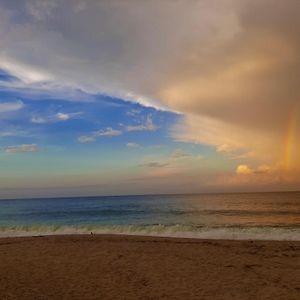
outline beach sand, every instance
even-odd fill
[[[300,299],[300,242],[253,241],[231,241],[205,240],[102,235],[78,236],[54,236],[11,238],[0,238],[0,299],[28,299],[32,300],[41,299],[173,299],[225,299],[274,299],[279,300]]]

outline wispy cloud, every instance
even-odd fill
[[[105,136],[118,136],[122,134],[122,131],[113,129],[110,127],[109,127],[104,130],[100,130],[94,133],[94,134],[96,137]]]
[[[34,152],[38,152],[38,146],[35,144],[23,144],[19,145],[13,146],[8,146],[4,148],[4,151],[7,153],[13,154],[17,153]]]
[[[19,101],[5,102],[0,102],[0,113],[4,113],[9,112],[16,111],[21,109],[24,108],[25,105],[24,104],[22,101],[18,100]]]
[[[174,159],[184,158],[192,156],[191,155],[191,154],[187,152],[182,149],[176,149],[171,155],[170,157]]]
[[[33,116],[31,119],[31,121],[32,123],[41,124],[47,123],[47,119],[39,116]]]
[[[141,146],[137,143],[134,142],[130,142],[125,145],[129,148],[137,148]]]
[[[75,118],[78,116],[82,115],[82,112],[66,113],[65,113],[60,112],[53,115],[45,116],[34,116],[31,118],[31,122],[34,123],[39,124],[52,123],[56,122],[65,121]]]
[[[100,137],[106,136],[110,137],[122,135],[122,131],[113,129],[110,127],[106,128],[106,129],[93,132],[91,135],[85,136],[80,136],[78,139],[79,142],[83,143],[94,142]]]
[[[84,143],[95,142],[96,140],[96,138],[92,136],[80,136],[79,138],[78,136],[78,140],[80,143]]]
[[[162,168],[166,167],[170,165],[168,162],[161,162],[154,161],[146,163],[139,165],[143,167],[154,168]]]
[[[49,74],[49,72],[42,70],[42,71],[25,63],[16,62],[14,59],[11,59],[7,57],[0,56],[0,68],[6,71],[11,74],[25,83],[29,84],[33,83],[49,81],[49,80],[53,79],[53,76]]]
[[[27,129],[23,129],[19,127],[11,126],[2,126],[2,128],[0,130],[0,137],[33,137],[37,135]]]
[[[157,127],[153,122],[152,117],[151,115],[148,115],[146,120],[145,124],[135,125],[128,126],[126,127],[127,131],[154,131],[158,128]]]
[[[139,109],[131,109],[131,110],[126,112],[126,115],[131,116],[135,116],[140,114],[141,112],[141,110]]]

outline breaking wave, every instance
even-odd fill
[[[276,227],[272,226],[242,227],[237,226],[221,227],[213,227],[186,225],[164,225],[157,224],[153,225],[107,225],[103,226],[97,225],[77,225],[73,226],[63,225],[39,225],[5,226],[0,226],[0,237],[40,236],[43,235],[64,235],[87,234],[116,234],[146,236],[169,237],[189,238],[210,239],[243,240],[279,240],[300,241],[300,226],[287,227],[281,226]]]

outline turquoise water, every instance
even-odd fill
[[[152,235],[208,238],[259,239],[281,239],[300,240],[300,192],[290,192],[286,193],[251,193],[229,194],[168,195],[122,196],[34,199],[0,200],[0,236],[32,235],[47,234],[98,233],[117,233]]]

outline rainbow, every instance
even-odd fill
[[[284,153],[284,157],[283,162],[285,170],[289,170],[292,166],[292,162],[294,149],[296,146],[296,136],[297,126],[298,108],[294,109],[289,120],[288,124],[288,128],[286,138]]]

